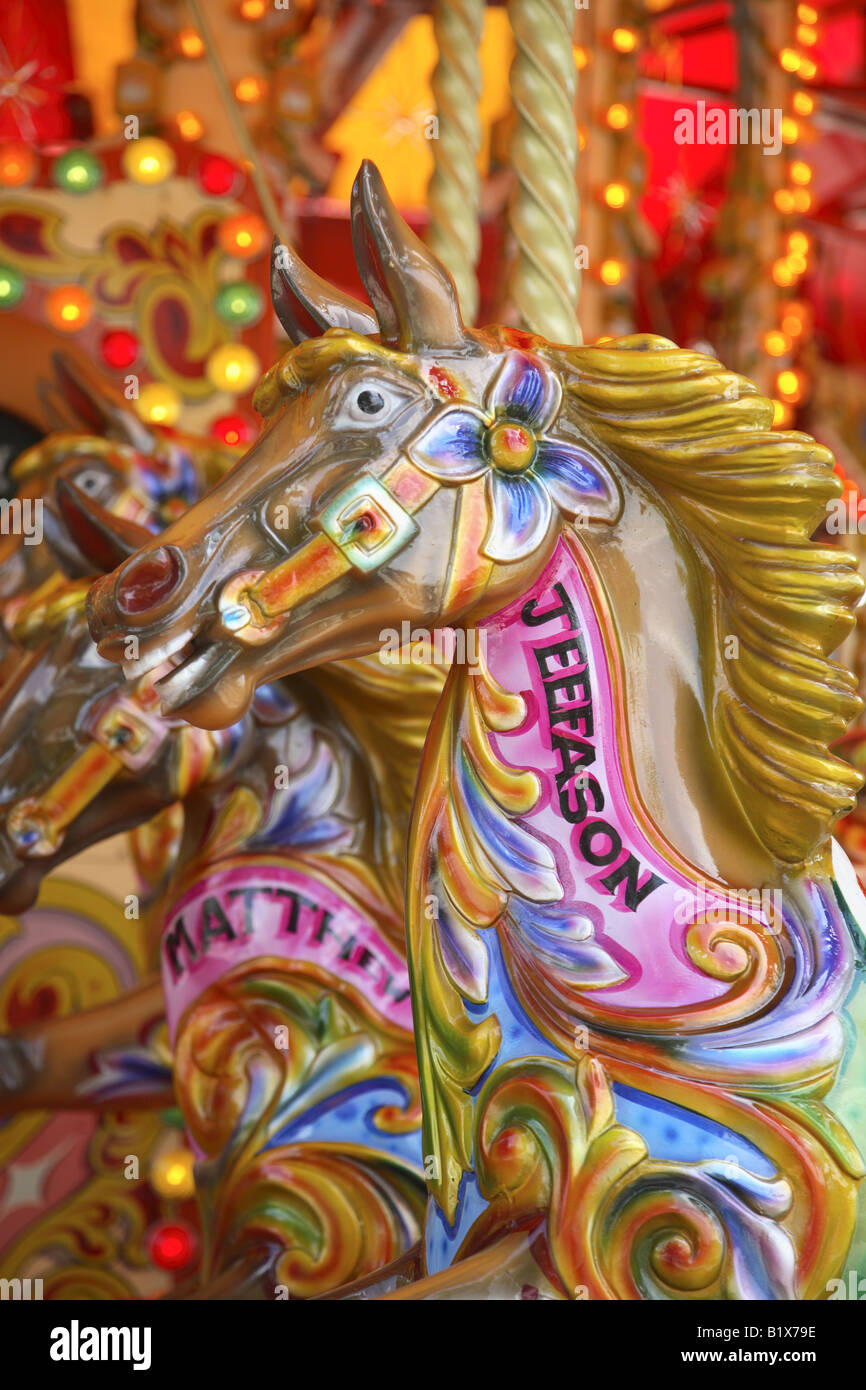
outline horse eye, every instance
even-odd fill
[[[102,480],[100,474],[93,470],[88,470],[80,474],[75,480],[78,487],[87,493],[95,493],[99,488]]]
[[[385,402],[383,397],[377,392],[370,390],[364,390],[357,396],[357,404],[360,410],[367,414],[374,414],[379,412],[384,408]]]

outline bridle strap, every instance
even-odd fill
[[[413,516],[439,490],[439,483],[406,459],[401,459],[380,479],[364,473],[336,496],[316,519],[322,531],[270,571],[238,574],[224,586],[219,602],[222,624],[242,644],[268,641],[291,610],[353,569],[365,574],[379,568],[406,546],[419,530]]]

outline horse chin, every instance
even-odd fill
[[[35,905],[38,898],[44,871],[31,865],[23,865],[7,878],[0,879],[0,915],[18,915],[27,911]]]
[[[222,652],[217,648],[212,648],[178,667],[156,685],[164,713],[179,717],[200,728],[214,730],[226,728],[242,719],[251,704],[255,689],[254,678],[237,664],[238,652]]]

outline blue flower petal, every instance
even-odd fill
[[[409,456],[416,465],[442,483],[455,484],[470,481],[480,476],[487,466],[482,445],[486,422],[481,413],[464,407],[445,410],[406,448]]]
[[[541,362],[525,353],[515,351],[509,353],[493,385],[490,396],[491,408],[496,412],[517,420],[535,430],[544,430],[555,418],[561,402],[561,386],[555,374],[544,367]]]
[[[500,563],[512,563],[526,558],[541,544],[547,533],[552,513],[551,503],[544,485],[529,476],[510,477],[492,470],[487,479],[487,497],[492,518],[481,550],[488,558]]]
[[[566,516],[573,517],[583,510],[589,498],[612,500],[612,490],[599,464],[587,451],[559,442],[543,439],[539,441],[534,468],[557,507]]]

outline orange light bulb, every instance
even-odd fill
[[[254,75],[250,75],[239,79],[234,88],[234,92],[238,101],[247,104],[255,103],[263,97],[265,90],[265,86],[262,79]]]
[[[87,326],[92,316],[93,307],[91,298],[87,291],[76,285],[64,285],[54,289],[46,295],[45,310],[49,323],[55,328],[64,332],[77,332]]]
[[[193,29],[188,28],[181,31],[178,37],[178,45],[183,56],[190,59],[200,58],[204,52],[204,44],[199,34]]]
[[[194,112],[185,110],[178,113],[176,120],[179,135],[186,141],[194,141],[200,139],[204,132],[204,128],[201,122]]]

